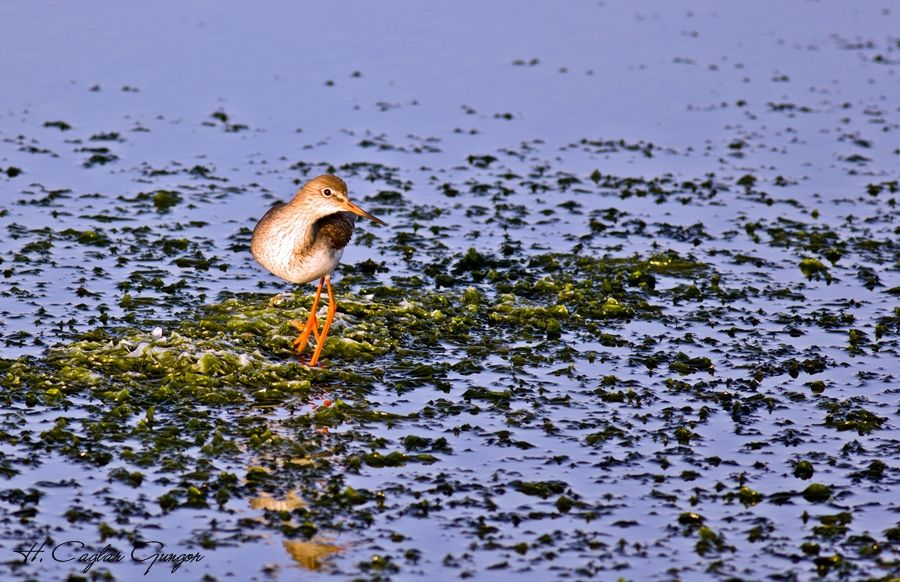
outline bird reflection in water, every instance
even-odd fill
[[[327,569],[329,557],[346,549],[334,543],[334,539],[327,536],[316,535],[308,540],[284,540],[282,544],[285,550],[295,563],[303,569],[314,571]],[[250,499],[249,505],[252,509],[261,511],[266,510],[280,512],[291,512],[296,509],[306,507],[306,503],[299,497],[295,491],[290,491],[282,498],[276,498],[267,493],[262,493],[257,497]]]

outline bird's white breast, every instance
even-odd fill
[[[334,249],[320,241],[313,246],[308,253],[296,258],[285,275],[279,275],[288,280],[297,283],[303,283],[315,281],[327,275],[331,275],[337,266],[343,253],[343,249]]]
[[[257,261],[275,275],[293,283],[307,283],[331,274],[339,263],[343,250],[333,248],[323,239],[313,240],[311,235],[312,223],[303,220],[293,219],[278,220],[281,209],[275,209],[276,219],[260,224],[254,234],[251,245],[251,250]]]

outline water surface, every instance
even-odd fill
[[[171,575],[186,579],[396,578],[753,579],[876,578],[897,575],[898,507],[898,192],[900,22],[890,2],[767,2],[744,6],[698,3],[691,9],[662,2],[457,3],[415,6],[401,2],[246,6],[236,3],[107,3],[84,7],[57,2],[1,7],[0,96],[0,350],[4,391],[0,509],[4,577],[62,579],[80,568],[48,558],[24,564],[17,551],[42,541],[81,540],[96,552],[108,543],[126,555],[136,543],[157,540],[178,551],[205,554]],[[266,273],[248,254],[249,231],[271,203],[287,198],[303,180],[330,170],[345,178],[355,199],[390,225],[361,224],[335,281],[342,303],[324,371],[310,372],[289,355],[290,317],[305,317],[310,289],[295,288]],[[145,567],[127,560],[91,568],[125,580],[140,578]]]

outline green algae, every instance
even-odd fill
[[[866,479],[872,481],[881,481],[885,475],[885,471],[888,467],[886,463],[878,459],[875,459],[870,462],[867,467],[863,470],[852,473],[850,476],[856,480]]]
[[[109,479],[139,490],[146,481],[146,470],[153,468],[175,475],[179,483],[157,498],[163,512],[225,505],[231,499],[267,490],[290,475],[331,479],[337,486],[325,493],[310,486],[301,490],[310,505],[302,510],[303,526],[289,529],[308,537],[333,525],[336,516],[362,525],[371,519],[372,506],[387,499],[367,490],[339,486],[338,467],[349,473],[435,464],[452,451],[445,442],[409,434],[401,443],[405,451],[360,449],[353,430],[328,449],[328,461],[314,460],[325,452],[321,427],[406,423],[417,417],[386,413],[365,402],[376,378],[391,378],[399,393],[427,384],[447,391],[447,372],[470,373],[483,369],[476,358],[464,365],[447,366],[432,360],[428,352],[442,344],[489,351],[518,364],[528,360],[504,346],[523,337],[541,342],[567,334],[599,335],[602,345],[626,347],[631,343],[606,330],[632,318],[659,319],[665,313],[658,305],[685,295],[677,286],[662,286],[657,276],[702,279],[715,275],[702,263],[671,253],[625,258],[593,258],[557,254],[532,256],[525,263],[486,255],[472,249],[454,264],[459,271],[483,276],[477,286],[456,284],[437,293],[423,288],[417,277],[394,277],[392,285],[360,283],[357,291],[343,294],[337,324],[325,347],[328,369],[309,369],[291,355],[289,347],[295,331],[287,322],[307,317],[308,297],[281,296],[276,302],[257,294],[245,294],[203,307],[198,315],[156,335],[131,329],[116,334],[94,333],[50,351],[44,360],[5,361],[7,398],[54,406],[74,406],[86,394],[105,405],[79,424],[59,423],[41,436],[45,446],[77,462],[103,468],[119,458],[134,467],[109,471]],[[565,481],[511,480],[511,490],[551,502],[558,514],[577,514],[588,508]],[[258,406],[293,407],[337,386],[341,396],[330,405],[293,419],[294,433],[273,432],[253,410]],[[705,558],[733,552],[733,546],[698,514],[685,513],[677,520],[696,535],[695,552]],[[262,464],[247,468],[242,478],[207,467],[199,472],[188,451],[196,442],[207,460],[234,458],[243,449],[263,453]],[[655,352],[645,362],[667,363],[670,371],[679,375],[715,372],[713,357]],[[507,409],[517,396],[516,390],[475,385],[460,393],[463,402]],[[624,444],[634,439],[630,422],[587,435],[585,443],[596,448],[613,438]],[[604,402],[639,406],[643,396],[631,389],[598,392]],[[693,423],[674,427],[672,440],[687,446],[702,436]],[[762,503],[767,497],[745,485],[732,497],[748,508]],[[245,413],[237,425],[216,421],[209,411],[233,406]],[[422,500],[410,503],[406,511],[421,518],[442,509],[438,502]],[[812,503],[826,502],[832,495],[828,486],[813,484],[801,494]],[[825,366],[818,359],[788,360],[787,369],[815,373]],[[490,442],[526,449],[534,446],[500,430]],[[813,534],[827,538],[842,535],[840,528],[824,522]],[[449,412],[436,403],[419,411],[423,417]],[[333,364],[350,361],[368,370],[364,375]],[[167,252],[183,253],[186,243],[173,238]],[[752,410],[765,403],[750,399],[739,406]],[[863,420],[858,413],[845,415],[841,423]],[[603,381],[608,388],[620,382],[613,375]],[[389,443],[372,443],[366,447],[384,449]],[[680,390],[699,390],[685,381]],[[750,537],[764,539],[763,528]],[[136,442],[125,449],[115,443]],[[403,288],[419,289],[412,297]],[[286,462],[286,458],[300,458],[302,463]]]
[[[805,258],[800,261],[799,267],[802,273],[808,278],[819,278],[824,276],[825,280],[830,280],[829,268],[816,258]]]
[[[840,431],[847,431],[852,430],[861,435],[869,434],[873,431],[881,429],[888,420],[883,417],[879,416],[862,407],[855,407],[853,401],[842,401],[829,402],[822,405],[828,412],[825,418],[825,425]]]
[[[807,480],[813,476],[814,472],[814,467],[811,462],[806,460],[802,460],[795,463],[793,472],[794,476],[800,479]]]
[[[764,499],[764,495],[746,486],[743,486],[738,493],[738,500],[744,505],[750,507],[759,504]]]
[[[848,512],[839,512],[841,513],[830,515],[821,515],[817,517],[821,524],[813,527],[813,534],[821,538],[830,539],[843,537],[848,531],[848,526],[852,521],[852,514]]]
[[[406,454],[396,451],[383,455],[377,452],[373,452],[362,456],[362,461],[367,465],[373,467],[399,467],[411,462],[415,462],[429,464],[436,462],[438,460],[435,456],[426,453],[411,455]],[[348,459],[348,463],[353,463],[352,459]]]
[[[133,469],[116,468],[108,477],[139,489],[145,481],[144,467],[183,475],[184,484],[159,497],[159,506],[167,512],[182,507],[205,507],[214,498],[220,504],[234,495],[247,495],[272,479],[268,467],[250,468],[243,484],[234,483],[225,472],[195,471],[187,450],[196,445],[208,458],[231,457],[240,449],[270,451],[290,449],[315,450],[318,437],[303,441],[255,428],[262,421],[249,411],[260,405],[291,406],[338,384],[342,398],[297,421],[307,431],[348,422],[400,423],[404,417],[382,412],[364,403],[375,377],[387,372],[402,379],[441,385],[444,370],[422,360],[422,348],[448,342],[468,346],[476,336],[479,344],[503,353],[502,343],[534,332],[553,335],[553,325],[534,324],[542,318],[567,324],[555,333],[595,330],[600,321],[625,317],[657,317],[659,312],[648,302],[665,296],[666,290],[631,283],[635,271],[696,275],[707,267],[672,254],[622,260],[550,255],[528,259],[527,266],[469,252],[460,268],[492,270],[493,291],[471,287],[441,292],[419,292],[412,300],[392,286],[362,287],[359,296],[344,295],[337,326],[324,347],[328,360],[379,364],[365,375],[342,369],[309,369],[291,355],[290,344],[294,331],[288,321],[307,317],[308,297],[271,302],[257,294],[231,298],[204,307],[198,315],[158,334],[131,329],[113,335],[97,332],[86,333],[82,338],[49,351],[46,358],[3,361],[5,398],[31,406],[74,407],[88,397],[102,406],[88,406],[89,416],[75,424],[62,420],[41,435],[44,446],[80,463],[102,467],[117,459],[133,464]],[[449,452],[446,442],[406,439],[408,451],[430,447],[431,452],[370,452],[345,455],[345,467],[402,467],[411,462],[429,464],[439,460],[433,453]],[[545,498],[556,496],[559,511],[571,511],[577,504],[562,483],[513,481],[512,486],[521,492]],[[465,400],[501,404],[512,399],[512,391],[471,388],[462,395]],[[227,424],[209,413],[227,406],[247,411],[238,424]],[[533,445],[509,439],[508,433],[500,440],[521,448]],[[100,238],[82,233],[70,233],[93,244]],[[125,294],[121,304],[127,308],[138,299]],[[176,253],[186,246],[176,240],[169,247]]]
[[[831,556],[821,556],[814,559],[817,571],[820,576],[827,576],[832,570],[841,568],[844,563],[843,556],[839,554],[835,554]]]
[[[832,489],[827,485],[817,483],[813,483],[803,490],[802,495],[806,500],[812,503],[822,503],[829,500],[832,495]]]
[[[88,275],[73,288],[89,331],[34,358],[1,361],[5,403],[54,416],[33,433],[4,424],[2,438],[95,472],[145,515],[163,510],[177,519],[193,510],[216,507],[237,538],[278,535],[307,539],[322,532],[394,527],[403,519],[442,519],[473,546],[448,558],[460,572],[489,555],[496,569],[563,568],[557,560],[587,555],[576,576],[598,578],[655,550],[629,536],[631,527],[655,528],[624,506],[642,495],[651,511],[691,537],[694,563],[670,576],[737,574],[726,563],[747,553],[746,540],[762,555],[790,559],[789,575],[813,575],[820,566],[845,573],[848,561],[872,572],[891,534],[863,533],[860,520],[832,524],[827,516],[798,516],[794,507],[825,509],[894,483],[886,440],[893,410],[861,389],[886,377],[859,363],[895,355],[900,319],[890,311],[893,242],[874,227],[834,226],[777,218],[779,212],[804,215],[804,206],[758,190],[770,181],[787,196],[798,180],[757,174],[745,179],[645,177],[509,164],[528,149],[474,157],[464,169],[440,169],[413,188],[408,172],[380,164],[295,163],[290,178],[331,170],[373,184],[365,206],[401,225],[386,234],[360,225],[354,241],[374,258],[341,267],[338,316],[324,351],[325,368],[309,368],[288,349],[297,331],[286,322],[308,316],[309,297],[287,294],[276,300],[258,293],[214,294],[216,277],[239,283],[247,273],[203,235],[206,223],[186,220],[197,203],[246,194],[243,187],[228,190],[212,164],[143,168],[143,193],[98,197],[105,210],[84,212],[71,230],[9,228],[10,240],[23,239],[14,259],[5,263],[10,280],[74,247],[111,258],[96,275],[120,292],[110,301]],[[414,575],[416,561],[429,562],[412,537],[371,529],[384,546],[362,572]],[[675,213],[734,203],[741,191],[764,211],[728,222],[724,233],[697,218],[679,224]],[[305,507],[237,518],[248,497],[296,489]],[[138,527],[110,520],[117,510],[90,511],[75,503],[68,515],[111,536],[135,536]],[[63,213],[78,194],[40,191],[20,203]],[[246,259],[252,223],[241,220],[223,246]],[[819,279],[861,293],[829,303],[819,299]],[[622,141],[584,140],[588,151],[644,151]],[[806,541],[797,549],[778,547],[780,535],[803,522]],[[770,491],[763,483],[766,474],[797,478],[792,491]],[[209,546],[236,544],[214,527],[197,529]],[[382,151],[413,151],[384,136],[371,136],[369,146]],[[11,456],[0,463],[3,476],[27,470],[27,458]],[[534,234],[558,227],[570,253]],[[496,456],[472,473],[466,465],[474,451]],[[430,182],[445,205],[417,204]],[[783,511],[783,523],[760,517],[770,503]],[[886,184],[866,195],[881,204],[891,194]],[[591,485],[561,475],[590,470]],[[621,542],[603,538],[609,525],[621,531]],[[737,138],[735,152],[749,153],[752,143]],[[231,118],[223,113],[213,125],[228,128]],[[509,495],[530,497],[513,509]],[[813,476],[827,485],[802,489]],[[112,311],[86,307],[109,300]],[[661,213],[642,213],[638,204],[647,204]],[[803,445],[802,459],[785,462]],[[128,273],[119,279],[112,261]]]
[[[714,372],[714,366],[712,360],[706,357],[696,357],[692,358],[682,352],[678,352],[673,359],[669,366],[671,370],[676,372],[681,375],[686,375],[698,372],[707,372],[711,374]]]
[[[64,121],[58,120],[56,121],[48,121],[43,123],[43,127],[50,127],[55,128],[61,131],[67,131],[73,128],[71,125]]]
[[[717,554],[728,551],[734,552],[735,548],[727,543],[726,539],[721,533],[717,533],[708,526],[702,526],[697,530],[698,540],[695,545],[695,552],[701,556],[706,556],[712,554]]]
[[[808,383],[809,387],[811,391],[815,394],[821,394],[825,391],[826,385],[824,381],[820,380],[816,380]]]
[[[165,212],[182,201],[182,198],[180,194],[176,192],[167,190],[161,190],[152,194],[151,201],[158,212]],[[138,195],[138,200],[142,197],[147,195]]]
[[[531,482],[517,480],[510,482],[510,486],[521,493],[526,495],[539,497],[546,499],[554,495],[560,495],[564,493],[568,490],[568,486],[565,482],[559,481]]]
[[[704,523],[705,519],[702,515],[692,512],[686,512],[679,515],[678,519],[678,523],[685,526],[692,528],[700,527]]]

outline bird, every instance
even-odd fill
[[[289,201],[272,206],[263,216],[254,228],[251,241],[251,252],[256,261],[273,274],[292,283],[303,284],[319,281],[305,325],[298,320],[290,321],[301,333],[291,344],[299,358],[312,335],[317,343],[308,366],[315,366],[318,362],[337,308],[331,283],[331,277],[341,258],[344,249],[350,241],[358,215],[382,225],[387,224],[350,201],[346,182],[334,175],[325,173],[306,182]],[[328,307],[326,318],[320,332],[316,314],[323,287],[327,289]]]

